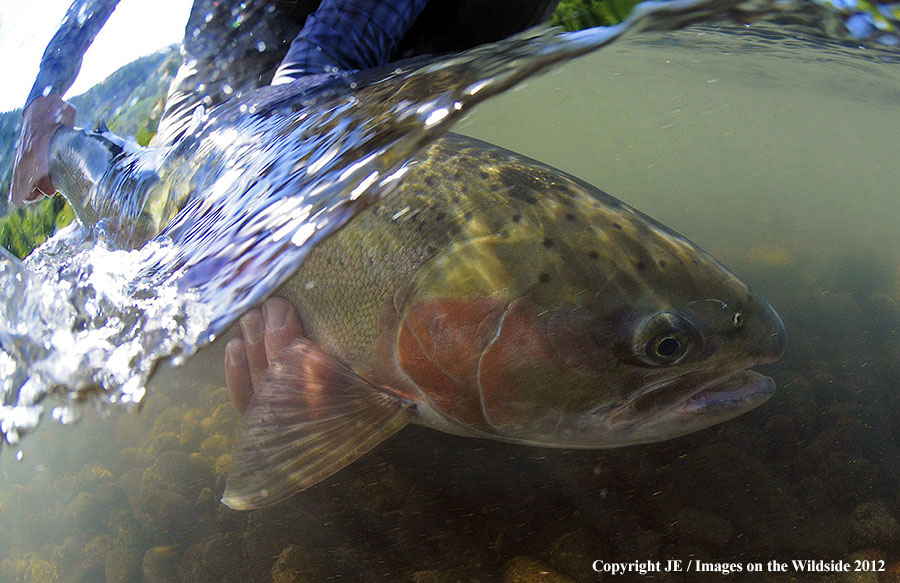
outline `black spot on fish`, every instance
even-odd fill
[[[482,179],[486,180],[489,178],[489,174],[488,172],[484,170],[480,170],[478,173],[479,177]]]
[[[512,218],[513,222],[517,223],[520,222],[521,218],[521,215],[517,214],[514,214]]]
[[[445,214],[446,213],[442,212],[438,214],[435,219],[435,222],[441,222],[445,218]]]
[[[546,237],[543,241],[543,245],[545,248],[549,248],[553,246],[554,244],[553,240]]]
[[[566,215],[566,219],[569,221],[575,221],[575,217],[574,214],[570,213],[567,213]]]
[[[462,177],[460,172],[456,171],[453,175],[453,179],[456,181],[460,181]]]
[[[539,277],[539,281],[542,283],[548,283],[550,279],[550,277],[548,273],[541,273]]]
[[[467,212],[465,213],[464,214],[464,219],[467,221],[471,220],[472,216],[472,212]]]
[[[664,269],[667,267],[667,263],[665,261],[661,260],[660,262],[659,260],[659,267],[660,269]]]
[[[643,262],[639,262],[634,266],[636,267],[638,271],[644,271],[646,268],[646,264]]]
[[[617,223],[613,223],[613,227],[617,230],[622,230],[623,228],[621,224]]]
[[[595,260],[597,260],[599,256],[597,252],[595,251],[590,251],[588,255],[589,255],[590,259]]]
[[[432,175],[428,175],[430,176],[425,177],[424,181],[427,186],[430,187],[434,187],[436,184],[436,180],[434,176]]]

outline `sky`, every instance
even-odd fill
[[[192,0],[122,0],[86,54],[79,76],[67,95],[70,97],[82,93],[122,66],[141,56],[151,53],[182,39]],[[44,49],[63,19],[71,0],[0,0],[0,70],[3,74],[3,81],[0,85],[0,112],[22,107],[33,84]]]

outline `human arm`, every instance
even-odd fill
[[[52,196],[56,191],[49,176],[49,151],[50,141],[55,131],[61,127],[74,127],[75,109],[62,99],[62,95],[70,88],[80,68],[83,56],[117,4],[119,0],[75,0],[68,10],[60,27],[46,48],[41,61],[40,70],[27,100],[23,114],[24,119],[17,148],[9,201],[16,205],[35,202],[45,196]]]
[[[429,0],[323,0],[316,11],[308,17],[302,30],[293,41],[271,84],[287,83],[306,75],[331,72],[335,69],[346,71],[366,69],[383,65],[392,60],[397,48]]]

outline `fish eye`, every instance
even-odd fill
[[[700,342],[700,337],[693,325],[680,315],[670,312],[658,312],[645,319],[637,328],[633,340],[633,347],[635,355],[645,364],[653,366],[663,366],[675,364],[684,358],[693,346]]]
[[[681,342],[673,336],[667,335],[657,340],[655,347],[655,356],[663,359],[667,358],[671,358],[679,352],[682,348]]]

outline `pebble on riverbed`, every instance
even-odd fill
[[[503,583],[578,583],[577,581],[557,571],[538,560],[529,557],[519,556],[511,559],[504,565],[503,572]]]

